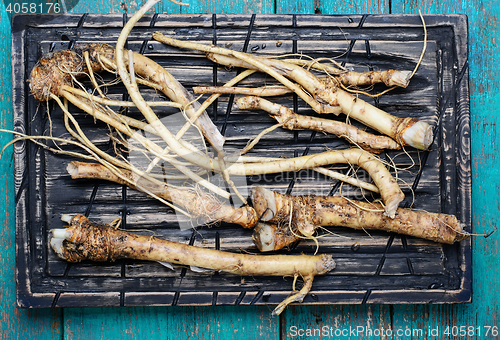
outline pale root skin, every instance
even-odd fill
[[[256,225],[252,237],[254,243],[261,252],[269,252],[283,249],[300,240],[307,237],[301,234],[297,228],[291,230],[285,222],[285,226],[278,226],[278,224],[261,222]]]
[[[330,97],[332,101],[336,101],[346,115],[392,138],[404,146],[407,145],[412,146],[420,150],[427,150],[432,142],[433,136],[432,127],[428,124],[415,118],[401,118],[393,116],[384,111],[377,108],[349,93],[339,88],[333,95],[325,98]],[[410,129],[411,133],[406,132]],[[330,93],[324,92],[328,95]]]
[[[298,171],[302,169],[315,169],[328,164],[345,164],[358,165],[367,171],[371,177],[377,188],[385,205],[385,213],[392,218],[400,202],[404,199],[404,195],[396,181],[381,161],[369,153],[360,149],[352,149],[333,151],[335,150],[328,151],[318,154],[310,155],[289,159],[282,159],[271,162],[259,163],[232,163],[227,169],[230,174],[235,175],[247,176],[271,173],[279,173],[291,171]]]
[[[356,86],[373,85],[379,83],[383,83],[389,87],[396,86],[406,88],[409,84],[412,73],[411,71],[387,70],[380,71],[358,72],[344,70],[317,62],[313,60],[297,59],[283,59],[282,61],[289,63],[298,65],[302,67],[311,68],[322,71],[333,76],[346,86]],[[242,60],[212,53],[208,53],[207,57],[216,62],[231,67],[238,67],[250,69],[256,69],[254,66]]]
[[[389,218],[383,214],[383,208],[381,204],[349,200],[342,197],[318,196],[313,195],[299,196],[285,195],[258,187],[252,189],[252,200],[254,208],[262,221],[255,229],[253,239],[258,248],[262,251],[271,251],[280,249],[302,238],[311,237],[317,227],[339,226],[363,230],[382,230],[421,238],[441,243],[450,244],[469,238],[469,234],[463,230],[463,226],[454,215],[423,212],[402,208],[398,209],[394,218]]]
[[[367,171],[378,188],[383,202],[385,214],[390,217],[394,217],[397,208],[400,202],[404,199],[404,195],[395,179],[386,168],[381,161],[371,154],[360,149],[347,149],[349,150],[329,151],[313,155],[300,157],[288,160],[280,160],[273,163],[273,167],[277,167],[268,173],[276,173],[282,171],[296,171],[299,169],[311,169],[319,167],[325,164],[353,164],[358,165]],[[247,175],[262,174],[262,164],[245,164],[245,172]]]
[[[301,302],[311,288],[313,279],[317,275],[322,275],[336,268],[331,255],[256,255],[232,253],[211,249],[201,248],[148,236],[134,234],[119,230],[109,225],[98,225],[91,223],[84,215],[77,215],[71,219],[71,225],[65,229],[52,231],[51,245],[60,258],[70,262],[79,262],[84,260],[101,261],[114,261],[118,259],[130,259],[167,262],[174,264],[193,266],[245,276],[291,276],[304,278],[304,286],[299,292],[286,299],[276,307],[273,314],[280,314],[287,305],[294,302]]]
[[[146,79],[162,86],[162,92],[173,101],[182,105],[188,117],[194,117],[200,105],[195,99],[171,74],[158,64],[150,59],[134,51],[133,55],[135,72]],[[209,143],[218,151],[222,150],[225,139],[220,133],[209,117],[205,110],[196,120],[194,124],[198,126]],[[128,53],[124,53],[125,60],[128,65]]]
[[[154,182],[138,175],[134,175],[131,171],[125,170],[121,170],[121,178],[100,164],[72,161],[67,165],[67,170],[73,179],[98,179],[105,180],[128,186],[133,189],[146,192],[157,196],[173,203],[187,210],[193,218],[201,218],[203,223],[209,223],[221,221],[240,225],[245,228],[251,228],[257,223],[257,216],[253,207],[245,206],[237,208],[221,202],[212,195],[209,195],[203,191],[197,190]]]
[[[361,72],[349,71],[327,65],[313,60],[297,59],[285,59],[284,61],[288,62],[309,68],[313,68],[334,76],[345,86],[354,86],[373,85],[379,83],[383,83],[389,87],[396,86],[406,88],[409,84],[412,73],[411,71],[390,70]]]
[[[396,86],[400,87],[405,88],[409,85],[410,77],[412,73],[411,71],[387,70],[382,71],[373,71],[358,73],[360,72],[349,71],[338,75],[342,83],[347,86],[354,85],[352,86],[371,85],[379,83],[383,83],[389,87]]]
[[[402,118],[393,116],[377,108],[341,89],[332,81],[323,81],[298,65],[274,59],[253,56],[245,53],[214,46],[209,46],[191,42],[181,41],[168,37],[157,32],[152,35],[155,40],[174,46],[195,49],[209,53],[209,58],[218,63],[228,66],[240,66],[251,65],[247,68],[258,69],[269,74],[286,86],[292,89],[318,113],[324,113],[324,107],[340,107],[343,113],[392,138],[403,145],[408,145],[425,151],[430,146],[429,142],[432,138],[426,138],[433,132],[428,123],[418,124],[419,131],[411,134],[404,134],[405,130],[415,125],[418,120],[414,118]],[[312,103],[309,96],[304,94],[285,78],[293,79],[311,93],[315,103]]]
[[[282,127],[291,130],[313,130],[333,134],[346,139],[350,142],[370,152],[378,153],[386,149],[400,149],[400,145],[390,138],[385,136],[378,136],[361,130],[349,124],[328,119],[302,115],[297,114],[283,105],[273,103],[265,99],[254,96],[242,97],[237,99],[236,104],[240,109],[260,109],[270,113],[272,117],[282,124]]]

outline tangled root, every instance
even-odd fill
[[[109,46],[101,44],[90,44],[88,45],[78,45],[72,50],[63,50],[52,53],[48,53],[40,58],[37,64],[33,69],[29,81],[29,86],[34,98],[40,101],[49,101],[51,92],[57,96],[61,96],[61,91],[64,85],[71,86],[73,79],[83,77],[89,73],[84,57],[84,52],[88,51],[91,68],[95,72],[99,72],[104,70],[103,66],[99,61],[97,55],[103,55],[112,60],[114,57],[114,49]]]

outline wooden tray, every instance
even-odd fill
[[[48,244],[49,229],[64,227],[59,216],[64,213],[82,213],[97,221],[109,222],[118,216],[122,216],[124,229],[196,245],[237,252],[255,252],[250,231],[231,225],[180,228],[173,211],[143,194],[112,183],[70,180],[65,168],[71,157],[55,155],[29,142],[15,145],[17,280],[17,303],[21,307],[196,305],[245,305],[278,303],[290,294],[292,278],[242,277],[221,273],[201,274],[182,268],[173,271],[157,263],[127,260],[110,263],[89,263],[70,264],[58,259]],[[389,15],[316,16],[294,15],[160,15],[146,16],[132,32],[128,41],[128,48],[148,55],[168,69],[187,88],[202,84],[223,84],[238,72],[215,66],[200,53],[167,47],[151,40],[152,31],[158,30],[173,37],[210,43],[259,54],[279,55],[299,52],[311,57],[334,58],[347,67],[362,71],[391,68],[413,70],[423,47],[424,30],[419,16]],[[397,173],[406,195],[403,205],[434,212],[453,213],[471,229],[470,127],[468,83],[467,21],[463,15],[425,16],[428,33],[427,51],[408,89],[397,89],[377,99],[364,99],[395,115],[417,117],[434,125],[436,137],[430,152],[387,152],[380,156],[408,169]],[[327,275],[316,278],[311,292],[303,304],[426,303],[458,303],[471,301],[471,241],[448,245],[382,232],[366,232],[331,227],[332,234],[321,238],[319,252],[333,254],[338,267]],[[55,137],[64,133],[60,110],[50,103],[50,121],[45,104],[37,103],[30,94],[26,80],[41,54],[91,41],[114,43],[127,17],[119,15],[68,15],[50,17],[21,15],[14,18],[12,44],[15,130],[33,135],[48,134],[51,121]],[[240,112],[233,110],[233,96],[223,96],[208,110],[211,117],[226,137],[228,148],[239,149],[260,131],[275,123],[263,112]],[[241,187],[261,185],[290,194],[313,193],[363,198],[361,191],[308,171],[271,176],[252,176],[239,182]],[[263,139],[254,150],[254,154],[290,157],[349,146],[338,138],[308,131],[292,132],[278,129]],[[104,148],[109,144],[106,127],[71,108],[94,141]],[[313,114],[302,102],[293,96],[283,96],[279,100],[300,113]],[[293,246],[290,253],[315,253],[315,242],[305,241]],[[255,83],[272,83],[272,79],[261,75],[253,78]],[[351,170],[342,166],[332,167],[344,173]],[[123,89],[118,86],[113,93],[122,97]],[[369,91],[380,92],[385,87],[376,86]],[[368,178],[362,170],[357,170],[357,176]]]

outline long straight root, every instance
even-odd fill
[[[134,234],[117,229],[110,225],[99,225],[92,223],[84,215],[77,215],[71,219],[70,224],[66,229],[56,229],[52,231],[51,245],[60,258],[70,262],[79,262],[84,260],[101,261],[114,261],[118,259],[130,259],[167,262],[172,264],[194,266],[244,276],[289,276],[293,277],[300,276],[305,277],[305,284],[300,292],[282,302],[273,314],[280,314],[287,305],[296,301],[301,301],[311,288],[313,279],[317,275],[323,275],[335,268],[335,263],[331,255],[258,255],[231,253],[218,250],[197,247],[153,237]]]

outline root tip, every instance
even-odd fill
[[[391,78],[390,81],[389,86],[398,86],[404,88],[406,88],[409,84],[412,75],[412,71],[399,71],[393,73]]]
[[[73,161],[69,163],[66,168],[67,171],[72,178],[76,178],[74,177],[77,176],[78,172],[78,167]]]
[[[255,209],[258,215],[262,221],[268,221],[272,219],[275,215],[277,210],[276,205],[276,200],[274,196],[274,192],[270,190],[266,189],[262,187],[256,187],[251,190],[251,198]]]
[[[432,127],[428,124],[422,121],[416,121],[415,123],[407,128],[402,135],[402,140],[407,144],[421,150],[427,150],[432,143],[433,139],[433,132]]]
[[[252,236],[254,243],[261,252],[275,251],[275,237],[274,239],[275,230],[271,226],[266,223],[258,223],[254,230],[253,236]]]

